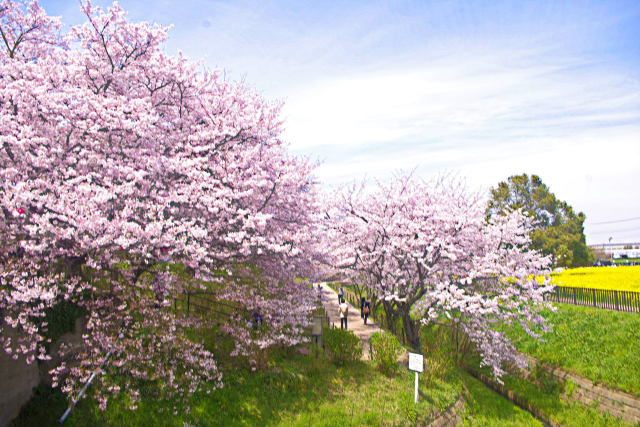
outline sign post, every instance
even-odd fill
[[[424,364],[423,359],[423,355],[413,353],[409,353],[409,370],[414,371],[415,373],[415,379],[414,402],[418,404],[418,387],[419,381],[418,376],[419,372],[423,372],[423,366]]]
[[[322,340],[323,332],[323,323],[324,317],[321,315],[313,315],[312,333],[312,337],[314,338],[319,352],[319,347],[323,346]],[[318,353],[316,353],[317,358]]]

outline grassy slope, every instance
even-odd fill
[[[640,396],[640,334],[640,315],[636,313],[629,313],[561,304],[557,304],[558,310],[554,312],[545,312],[544,316],[555,326],[552,331],[544,336],[545,342],[541,343],[530,337],[519,326],[508,329],[507,335],[512,338],[517,348],[521,351],[547,363],[567,369],[592,380]]]
[[[469,393],[466,400],[466,411],[463,422],[465,426],[485,426],[489,427],[514,426],[541,426],[543,424],[526,411],[516,406],[500,395],[487,387],[483,383],[464,372],[460,374],[463,379]]]
[[[100,412],[91,400],[82,401],[66,424],[71,425],[261,425],[376,425],[411,423],[415,418],[428,419],[453,403],[460,391],[460,378],[464,381],[469,391],[464,425],[541,425],[532,416],[504,399],[465,373],[454,373],[441,380],[433,379],[429,385],[421,378],[421,401],[416,409],[412,401],[413,374],[404,370],[391,378],[384,377],[365,362],[338,368],[324,360],[289,352],[278,354],[265,372],[253,373],[228,366],[225,375],[225,388],[208,395],[194,395],[189,413],[173,416],[173,406],[144,394],[137,411],[126,411],[126,401],[112,400],[106,412]],[[558,312],[546,314],[556,326],[555,332],[546,337],[549,342],[542,344],[528,337],[516,328],[510,331],[520,349],[540,359],[623,389],[640,390],[638,358],[632,356],[640,354],[640,315],[561,305]],[[555,391],[550,393],[514,377],[506,377],[505,381],[509,387],[538,406],[556,419],[574,426],[573,420],[588,422],[595,425],[617,425],[619,421],[600,416],[594,409],[564,403]],[[41,389],[16,425],[52,425],[66,407],[64,396]]]
[[[631,424],[626,423],[620,419],[600,412],[594,407],[586,407],[576,402],[568,402],[563,399],[562,395],[565,388],[564,385],[550,378],[544,378],[539,385],[516,376],[509,375],[503,378],[505,386],[547,414],[553,420],[565,426],[581,426],[604,427],[628,426]]]
[[[426,419],[442,411],[454,402],[461,390],[460,382],[455,378],[449,381],[434,381],[429,388],[423,383],[420,389],[421,399],[416,408],[413,403],[413,374],[403,369],[390,379],[379,373],[369,363],[361,362],[338,368],[328,361],[294,353],[280,354],[265,372],[252,373],[245,370],[228,371],[225,376],[225,387],[208,395],[200,394],[193,397],[188,415],[182,412],[174,416],[172,405],[143,394],[138,411],[125,410],[126,402],[121,399],[110,402],[105,412],[98,411],[96,403],[89,399],[83,400],[65,424],[72,426],[95,425],[170,425],[181,426],[185,423],[198,426],[287,425],[364,425],[401,424],[411,423],[415,418]],[[41,389],[40,395],[26,407],[16,425],[52,426],[65,409],[66,402],[59,393],[50,394]]]
[[[557,304],[558,311],[543,314],[556,326],[545,338],[546,342],[542,343],[530,337],[519,326],[509,329],[508,334],[520,350],[550,364],[562,367],[593,380],[640,396],[640,360],[637,356],[640,352],[640,314],[628,313],[561,304]],[[585,407],[574,402],[565,402],[561,396],[565,385],[549,382],[545,388],[514,376],[505,376],[504,380],[507,387],[541,409],[555,420],[565,425],[621,426],[626,424],[620,420],[599,412],[595,408]],[[520,419],[515,407],[470,376],[465,380],[473,398],[469,404],[469,414],[465,424],[476,425],[533,425],[539,425],[535,419]],[[620,278],[631,273],[640,275],[640,267],[619,267],[606,270],[600,269],[599,281],[605,276]],[[511,414],[505,421],[497,415],[504,412],[510,407]],[[422,340],[432,340],[437,337],[425,335]],[[580,269],[579,273],[588,274],[587,269]],[[431,354],[432,349],[426,349],[426,354]],[[506,407],[501,409],[501,398]],[[620,274],[611,276],[612,271]],[[580,274],[572,276],[579,278]]]

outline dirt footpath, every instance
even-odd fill
[[[360,311],[359,307],[354,307],[347,301],[349,307],[347,319],[347,329],[353,332],[363,343],[363,360],[370,360],[369,349],[369,340],[372,334],[381,329],[369,318],[365,326],[364,321],[360,316]],[[322,303],[328,315],[330,324],[334,327],[340,328],[340,323],[338,297],[336,292],[324,283],[320,283],[321,289],[321,295]],[[318,283],[315,287],[317,291]]]

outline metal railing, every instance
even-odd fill
[[[546,300],[576,305],[589,306],[627,312],[640,312],[640,292],[613,290],[589,288],[571,287],[556,286],[554,292],[547,294]]]

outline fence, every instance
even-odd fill
[[[584,288],[556,286],[554,292],[547,295],[546,299],[552,301],[577,305],[590,306],[620,311],[635,312],[640,312],[640,292]]]
[[[248,316],[247,309],[237,305],[215,298],[214,294],[203,292],[185,292],[178,296],[174,296],[173,301],[173,306],[174,312],[182,312],[189,316],[192,314],[209,314],[216,318],[226,320],[237,314]]]

